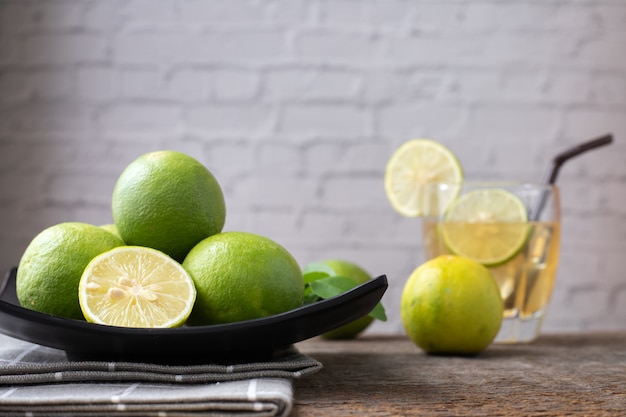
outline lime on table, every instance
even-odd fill
[[[503,317],[503,304],[499,289],[489,270],[478,262],[463,257],[451,255],[442,255],[423,264],[414,270],[404,287],[401,299],[401,318],[407,334],[414,343],[428,353],[441,354],[477,354],[486,348],[495,338],[500,328]]]
[[[463,172],[457,157],[447,148],[441,144],[429,139],[412,139],[401,145],[393,154],[388,162],[386,167],[384,184],[387,197],[393,208],[399,213],[408,217],[417,217],[426,215],[425,200],[425,185],[436,182],[460,183],[463,178]],[[455,197],[452,193],[450,198]]]
[[[79,284],[79,303],[85,317],[89,322],[115,326],[142,328],[166,328],[180,326],[185,322],[192,310],[195,300],[196,292],[192,279],[181,265],[160,251],[144,247],[123,246],[104,253],[93,259],[84,271]]]
[[[496,265],[507,261],[517,254],[526,242],[529,229],[527,211],[523,202],[514,194],[504,189],[496,188],[490,188],[470,191],[454,201],[447,211],[444,222],[440,224],[440,231],[445,244],[452,253],[471,258],[485,265]]]

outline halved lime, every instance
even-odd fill
[[[122,246],[99,255],[91,261],[84,271],[79,284],[79,303],[85,318],[90,322],[115,326],[143,328],[167,328],[181,326],[190,314],[195,301],[196,293],[194,284],[190,276],[180,264],[161,252],[147,247]]]
[[[428,209],[425,187],[429,183],[442,182],[459,184],[463,178],[463,171],[457,158],[448,148],[432,140],[426,139],[412,139],[401,145],[393,154],[389,160],[386,167],[384,184],[387,197],[393,208],[399,213],[408,217],[419,217],[429,214]],[[450,193],[450,199],[454,198],[456,194]]]
[[[451,204],[440,227],[440,232],[447,247],[452,253],[470,258],[488,266],[504,263],[516,255],[525,243],[529,230],[527,211],[523,201],[510,191],[498,188],[488,188],[471,191],[463,195]]]

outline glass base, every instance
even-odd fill
[[[514,317],[504,318],[499,332],[494,341],[496,343],[526,343],[534,341],[539,335],[543,321],[544,314],[537,315],[527,318]]]

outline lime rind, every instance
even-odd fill
[[[452,254],[470,258],[490,267],[504,264],[516,256],[521,251],[529,237],[531,229],[528,219],[528,213],[523,201],[510,191],[498,188],[485,188],[471,191],[461,196],[452,203],[446,212],[444,220],[438,227],[438,232],[447,248]],[[464,227],[458,225],[474,228],[499,227],[500,238],[504,233],[508,234],[507,240],[501,239],[496,243],[502,243],[503,249],[499,249],[497,255],[482,256],[479,251],[473,249],[485,247],[485,242],[477,236],[473,235],[469,236],[453,232],[455,227]],[[490,247],[495,247],[492,243],[493,239],[489,239]],[[471,238],[472,242],[468,242]]]
[[[425,187],[429,184],[438,182],[459,183],[463,180],[463,170],[457,157],[447,148],[443,145],[430,139],[413,139],[404,143],[393,153],[386,166],[384,184],[387,197],[393,208],[399,213],[407,217],[421,217],[433,214],[426,193]],[[456,195],[452,195],[451,201]]]

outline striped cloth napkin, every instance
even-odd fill
[[[84,361],[69,361],[65,352],[0,335],[0,415],[5,417],[90,416],[152,416],[159,417],[182,416],[288,416],[293,406],[293,393],[292,380],[317,372],[323,367],[318,361],[300,353],[293,347],[277,352],[272,359],[265,362],[179,366],[126,362]]]

